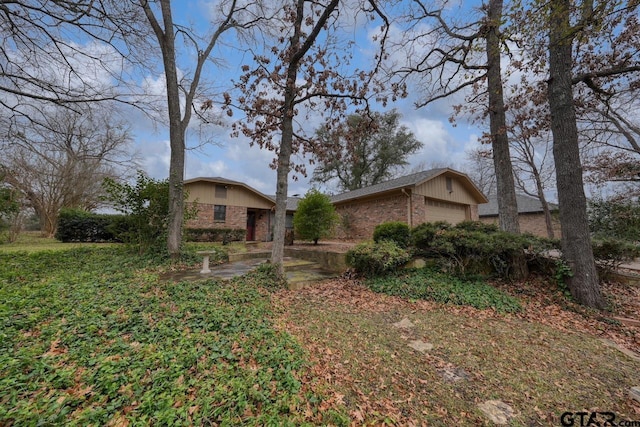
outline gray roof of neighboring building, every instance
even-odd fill
[[[516,197],[519,213],[539,213],[543,212],[542,204],[539,199],[529,196],[521,194],[516,194]],[[498,216],[498,204],[496,195],[488,195],[489,203],[478,205],[478,213],[480,217],[489,216]],[[557,204],[549,203],[550,210],[557,210]]]
[[[361,197],[414,185],[421,183],[447,170],[446,168],[442,168],[438,169],[432,169],[404,176],[367,187],[362,188],[336,195],[331,197],[332,202],[335,203]]]

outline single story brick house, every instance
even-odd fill
[[[424,171],[404,176],[371,186],[333,196],[331,199],[343,222],[337,231],[337,238],[360,240],[370,239],[376,226],[384,222],[399,221],[407,223],[411,228],[425,222],[446,221],[454,224],[466,220],[478,220],[478,205],[488,201],[467,175],[449,168],[438,168]]]
[[[184,187],[188,194],[188,202],[196,202],[198,211],[196,218],[188,221],[186,226],[193,228],[213,228],[246,229],[246,241],[266,241],[270,239],[271,213],[275,205],[274,200],[242,182],[234,181],[218,177],[205,178],[201,177],[184,181]]]
[[[439,168],[411,174],[368,187],[330,197],[342,221],[336,232],[335,238],[355,240],[370,239],[376,226],[384,222],[393,221],[405,222],[411,227],[430,221],[446,221],[454,224],[466,220],[478,220],[478,205],[489,202],[467,175],[449,168]],[[198,201],[198,218],[188,221],[187,226],[197,228],[247,228],[246,240],[271,240],[271,227],[276,198],[265,195],[243,183],[219,178],[196,178],[185,181],[185,188],[189,194],[189,201]],[[287,205],[287,226],[292,227],[291,218],[297,207],[298,198],[289,198]]]
[[[517,194],[516,199],[518,207],[519,221],[521,232],[531,234],[542,237],[548,237],[544,211],[541,203],[539,199],[529,196],[521,194]],[[481,222],[495,224],[499,223],[497,196],[490,194],[488,203],[479,206],[479,217]],[[561,236],[560,222],[557,214],[558,208],[557,204],[548,203],[552,214],[552,226],[555,239]]]

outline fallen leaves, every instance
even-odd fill
[[[409,357],[407,344],[412,340],[439,337],[417,333],[413,329],[429,328],[427,312],[447,312],[457,321],[458,329],[445,329],[439,339],[464,342],[469,335],[480,333],[494,322],[506,330],[512,325],[509,338],[523,345],[539,348],[543,353],[564,353],[565,349],[558,347],[558,335],[533,327],[541,333],[520,335],[517,331],[521,322],[544,325],[558,331],[570,333],[581,332],[597,337],[606,337],[627,348],[640,349],[637,330],[607,320],[601,313],[582,309],[564,298],[552,285],[535,281],[517,284],[497,283],[497,287],[519,298],[525,308],[519,314],[501,314],[492,309],[480,310],[466,306],[442,305],[427,301],[415,301],[372,292],[356,279],[345,277],[327,281],[296,291],[282,291],[274,295],[274,303],[279,307],[281,328],[293,334],[307,349],[312,365],[303,387],[330,394],[323,406],[323,410],[345,406],[353,425],[375,425],[385,423],[404,425],[429,425],[434,420],[471,424],[485,422],[472,407],[465,406],[464,401],[483,401],[475,388],[497,387],[498,381],[492,376],[500,371],[484,371],[454,364],[441,352],[446,351],[437,344],[434,350],[424,353],[415,352]],[[545,391],[536,389],[533,381],[517,395],[529,407],[528,416],[541,421],[556,419],[547,402],[544,407]],[[485,351],[500,353],[501,340],[489,336],[484,343]],[[509,366],[508,360],[500,362],[524,376],[528,374],[527,367]],[[570,390],[578,380],[574,378],[572,385],[559,380],[556,390]],[[537,360],[536,364],[544,370],[556,370],[545,360]],[[385,334],[392,334],[397,345],[385,344]],[[444,395],[452,400],[437,404]],[[483,355],[467,354],[467,358],[479,357],[481,361]],[[596,377],[587,377],[586,381],[599,381]],[[571,371],[585,372],[574,366]]]

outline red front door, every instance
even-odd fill
[[[246,240],[249,241],[254,241],[255,239],[256,216],[256,211],[248,211],[247,214],[247,229]]]

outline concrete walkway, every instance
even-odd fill
[[[226,263],[213,266],[210,266],[211,273],[200,273],[201,266],[185,271],[170,272],[162,276],[160,280],[167,281],[192,281],[206,279],[231,280],[234,277],[241,276],[248,273],[263,263],[267,262],[268,258],[261,256],[255,256],[255,254],[251,254],[246,260],[241,257],[233,257],[234,260]],[[323,269],[315,262],[298,259],[290,257],[285,257],[283,261],[288,284],[290,289],[299,289],[309,284],[337,276],[336,274]]]

